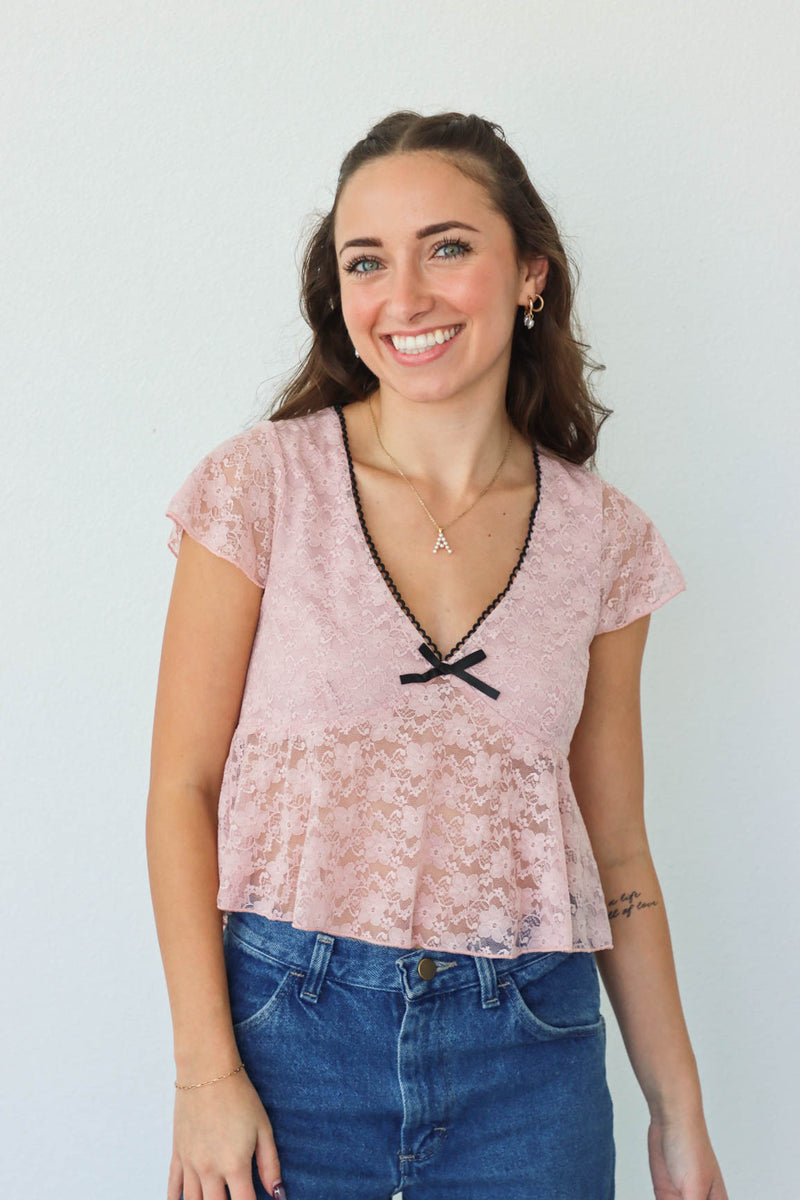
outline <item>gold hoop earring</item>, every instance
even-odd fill
[[[533,298],[529,298],[523,320],[526,328],[530,330],[534,327],[535,319],[534,314],[541,311],[544,306],[544,297],[540,294]],[[535,299],[540,302],[538,307],[535,306]]]

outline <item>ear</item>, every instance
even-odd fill
[[[546,282],[550,260],[545,256],[540,256],[527,259],[520,266],[520,289],[518,299],[518,305],[527,305],[528,300],[543,292]]]

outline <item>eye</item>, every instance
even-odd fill
[[[444,238],[433,248],[434,252],[449,247],[455,247],[456,253],[449,253],[441,256],[447,258],[459,258],[470,252],[472,248],[469,244],[461,239],[453,238]]]
[[[365,256],[361,256],[354,259],[345,264],[344,269],[349,274],[361,275],[375,273],[371,270],[367,271],[360,271],[356,269],[363,264],[377,264],[377,260],[369,258]]]

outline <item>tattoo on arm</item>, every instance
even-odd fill
[[[631,891],[630,893],[622,892],[618,897],[607,901],[609,920],[622,916],[629,918],[634,910],[641,910],[659,905],[657,900],[643,900],[639,891]]]

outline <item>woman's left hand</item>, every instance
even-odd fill
[[[728,1194],[702,1118],[698,1120],[663,1121],[652,1118],[648,1132],[648,1146],[650,1166],[656,1200],[728,1200]]]

